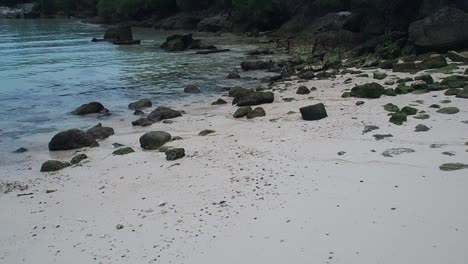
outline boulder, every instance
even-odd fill
[[[425,125],[421,124],[418,124],[415,128],[415,132],[426,132],[430,130],[430,128]]]
[[[239,106],[252,106],[264,104],[273,103],[274,101],[274,94],[271,92],[260,92],[252,91],[245,94],[242,94],[234,98],[233,103],[235,103]]]
[[[161,49],[168,51],[183,51],[191,49],[215,49],[217,48],[213,46],[209,46],[202,44],[201,40],[197,40],[193,39],[192,34],[182,35],[180,35],[176,34],[178,35],[173,35],[168,37],[165,42],[161,45]]]
[[[468,31],[465,29],[468,28],[468,14],[458,9],[450,7],[443,7],[435,13],[422,20],[419,20],[412,23],[409,28],[409,39],[417,46],[432,49],[449,49],[461,47],[466,47],[468,42]]]
[[[89,134],[77,129],[71,129],[57,134],[52,138],[49,144],[49,150],[51,151],[70,150],[77,149],[85,147],[95,147],[99,146],[99,145],[92,135]]]
[[[384,105],[384,110],[390,112],[398,112],[400,111],[399,107],[391,103],[387,103],[389,104]]]
[[[264,117],[266,114],[264,109],[260,107],[258,107],[248,113],[247,116],[248,119],[251,119],[259,117]]]
[[[146,114],[141,110],[135,110],[133,114],[137,116],[141,116]]]
[[[468,89],[464,89],[455,96],[458,98],[468,99]]]
[[[373,79],[380,80],[382,80],[386,78],[387,76],[387,74],[386,73],[378,72],[374,72],[373,75]]]
[[[201,91],[198,86],[194,85],[187,85],[184,89],[184,93],[197,94],[201,93]]]
[[[408,106],[406,106],[402,108],[400,112],[403,113],[404,113],[409,116],[414,115],[416,115],[418,111],[418,109]]]
[[[142,148],[146,150],[155,150],[159,148],[171,140],[171,136],[169,133],[161,131],[152,131],[154,132],[149,132],[140,137],[139,141]]]
[[[298,88],[296,92],[296,94],[303,95],[311,94],[310,93],[311,91],[305,86],[302,86],[298,87]]]
[[[445,107],[447,108],[442,108],[437,111],[437,113],[446,114],[455,114],[459,112],[460,110],[456,107]]]
[[[228,31],[232,30],[233,24],[228,14],[219,14],[219,15],[203,18],[197,25],[197,30],[203,32],[215,32],[224,31]]]
[[[450,88],[464,88],[468,80],[468,77],[466,76],[458,75],[454,75],[446,78],[441,82],[441,85],[444,85],[449,87]]]
[[[179,111],[174,110],[170,108],[164,107],[158,107],[147,116],[147,119],[152,122],[158,122],[167,119],[171,119],[176,118],[182,116],[182,113]]]
[[[447,89],[444,93],[444,95],[449,96],[455,96],[459,94],[461,91],[462,93],[462,89],[452,88]]]
[[[220,98],[221,99],[219,99],[212,103],[212,105],[223,105],[228,103],[224,100]]]
[[[165,151],[166,159],[166,160],[171,161],[177,160],[182,158],[185,157],[185,149],[183,148],[172,148]]]
[[[85,115],[90,114],[105,113],[109,111],[100,103],[98,102],[90,102],[92,103],[84,104],[82,105],[73,111],[72,112],[73,115]]]
[[[263,61],[260,60],[256,61],[246,61],[241,63],[241,66],[242,70],[246,71],[255,70],[267,70],[274,66],[274,62],[272,61]]]
[[[399,63],[393,64],[393,72],[415,72],[417,71],[416,66],[417,65],[413,62],[405,62],[403,63]]]
[[[397,125],[401,125],[405,122],[407,121],[407,114],[403,112],[396,112],[391,115],[391,117],[389,121],[390,122]]]
[[[249,113],[253,111],[251,107],[249,106],[244,106],[246,107],[241,107],[237,109],[233,116],[235,118],[241,118],[247,116],[248,114]]]
[[[88,157],[86,154],[79,154],[75,156],[71,159],[70,163],[74,165],[78,164],[82,161],[89,158]]]
[[[411,87],[415,90],[423,90],[428,88],[428,84],[425,82],[421,80],[419,80],[415,81],[415,82],[411,84]]]
[[[253,92],[253,90],[241,87],[234,87],[229,90],[229,92],[228,96],[231,97],[235,97],[233,98],[240,96],[248,94],[252,92]]]
[[[134,110],[140,110],[146,108],[152,107],[152,102],[148,99],[142,99],[135,102],[129,104],[128,107],[129,109]]]
[[[430,85],[428,84],[433,84],[434,82],[434,81],[431,75],[419,75],[421,76],[417,76],[413,79],[417,81],[419,81],[417,80],[423,81],[427,84]]]
[[[368,98],[373,99],[380,98],[385,92],[385,88],[381,85],[377,83],[373,82],[374,83],[362,84],[364,85],[355,86],[351,91],[351,96],[361,98]]]
[[[134,126],[138,126],[145,127],[150,126],[154,123],[152,122],[146,118],[140,118],[140,119],[133,121],[132,124]]]
[[[420,63],[416,64],[416,68],[421,70],[432,69],[442,68],[447,66],[448,64],[446,60],[443,56],[439,55],[435,54],[437,55],[432,55],[432,56],[421,61]]]
[[[133,36],[131,27],[129,26],[120,26],[122,27],[113,28],[106,30],[104,37],[105,40],[110,41],[129,41],[133,40]]]
[[[113,135],[114,135],[114,129],[110,127],[103,127],[102,124],[99,124],[94,127],[88,130],[87,133],[94,137],[92,138],[103,140],[101,139],[105,139]]]
[[[300,109],[301,114],[303,119],[308,121],[312,121],[324,119],[324,118],[328,117],[325,107],[323,103],[319,103],[319,104],[312,105],[301,108]]]
[[[133,148],[129,147],[122,147],[124,148],[120,148],[116,150],[111,154],[115,155],[120,156],[126,155],[132,153],[134,153],[135,152]]]
[[[307,71],[300,73],[298,76],[299,78],[307,80],[311,80],[315,78],[316,76],[314,72],[312,71]]]
[[[207,135],[215,133],[216,131],[209,129],[207,129],[202,131],[197,135],[202,136],[207,136]]]
[[[66,162],[63,162],[55,160],[50,160],[43,163],[40,170],[42,172],[53,172],[58,171],[70,166],[70,163]]]

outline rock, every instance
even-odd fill
[[[416,66],[416,64],[412,62],[407,62],[405,63],[397,63],[393,65],[393,72],[415,72],[417,71]]]
[[[416,152],[412,149],[406,148],[391,148],[393,149],[389,149],[383,152],[382,155],[385,157],[391,157],[403,154],[409,153],[413,153]]]
[[[201,93],[201,90],[195,85],[187,85],[184,89],[184,93],[197,94]]]
[[[398,94],[406,94],[411,92],[415,90],[411,87],[404,85],[406,84],[401,83],[401,85],[400,83],[396,89],[395,87],[395,93]]]
[[[311,80],[315,78],[315,73],[312,71],[307,71],[300,73],[298,76],[299,78],[307,80]]]
[[[182,113],[179,111],[174,110],[170,108],[164,107],[158,107],[147,116],[147,119],[152,122],[158,122],[167,119],[171,119],[176,118],[182,116]]]
[[[133,148],[129,147],[122,147],[124,148],[120,148],[116,150],[111,154],[116,155],[120,155],[118,156],[126,155],[132,153],[134,153],[135,152]]]
[[[424,90],[428,88],[428,84],[425,82],[421,80],[418,80],[411,84],[412,88],[415,90]]]
[[[340,96],[343,98],[350,98],[351,97],[351,93],[349,92],[345,92]]]
[[[86,154],[79,154],[75,156],[71,159],[70,163],[74,165],[78,164],[82,161],[89,158],[87,156]]]
[[[49,144],[49,150],[51,151],[68,150],[77,149],[85,147],[95,147],[100,146],[93,137],[93,136],[80,130],[76,129],[71,129],[57,134],[52,138]]]
[[[361,98],[367,98],[374,99],[379,98],[384,94],[385,90],[385,88],[381,85],[377,83],[373,82],[374,83],[370,83],[357,86],[351,89],[351,96]]]
[[[365,104],[365,102],[363,101],[358,101],[357,103],[356,101],[356,106],[360,106]]]
[[[119,148],[125,146],[122,144],[118,143],[114,143],[112,144],[114,148]]]
[[[224,14],[220,14],[213,16],[203,18],[197,25],[197,31],[204,32],[212,32],[227,31],[231,31],[233,26],[232,20],[230,14],[226,14],[222,13]]]
[[[388,88],[389,89],[385,89],[384,94],[384,95],[389,96],[395,96],[397,95],[394,89]]]
[[[303,119],[308,121],[312,121],[324,119],[324,118],[328,117],[325,107],[323,103],[319,103],[319,104],[312,105],[301,108],[300,109],[301,114]]]
[[[66,162],[63,162],[55,160],[50,160],[43,163],[40,170],[42,172],[53,172],[58,171],[70,166],[70,163]]]
[[[182,158],[185,157],[185,152],[184,148],[174,148],[170,149],[167,149],[169,150],[165,151],[166,156],[166,160],[171,161],[177,160]]]
[[[398,112],[400,111],[399,107],[391,103],[387,103],[389,104],[384,105],[384,110],[388,111],[389,112]]]
[[[439,167],[441,171],[453,171],[457,170],[468,169],[468,164],[456,163],[446,163],[448,164],[443,164]]]
[[[457,62],[468,63],[468,56],[466,56],[460,53],[454,51],[450,51],[447,53],[447,57],[451,59],[452,61]]]
[[[384,140],[382,139],[393,137],[393,135],[389,134],[377,134],[372,136],[376,139],[375,140],[379,141],[380,140]]]
[[[212,105],[223,105],[228,103],[226,101],[222,99],[218,99],[218,100],[212,103]]]
[[[414,81],[414,79],[410,77],[407,77],[405,78],[400,79],[396,82],[399,83],[403,83],[410,82]]]
[[[152,107],[152,102],[150,100],[146,99],[141,99],[141,100],[131,103],[128,106],[129,109],[134,110],[140,110],[146,108]]]
[[[415,132],[426,132],[430,130],[430,128],[422,124],[418,124],[415,128]]]
[[[256,61],[250,61],[242,62],[241,65],[241,69],[245,71],[256,70],[267,70],[273,67],[274,63],[271,61],[263,61],[260,60]]]
[[[458,98],[468,99],[468,91],[466,88],[464,89],[455,96]]]
[[[171,136],[169,133],[161,131],[152,131],[154,132],[149,132],[145,134],[139,139],[141,147],[146,150],[155,150],[162,146],[171,140]]]
[[[141,110],[135,110],[133,114],[138,116],[145,115],[145,113]]]
[[[208,129],[202,131],[197,135],[202,136],[206,136],[210,134],[215,133],[216,131]]]
[[[436,82],[434,83],[429,85],[428,88],[429,91],[439,91],[444,90],[449,88],[449,87],[445,85],[441,85],[440,83]]]
[[[138,126],[145,127],[150,126],[154,123],[152,122],[146,118],[141,118],[137,120],[132,122],[132,125],[134,126]]]
[[[296,92],[296,94],[303,95],[310,94],[311,91],[305,86],[302,86],[298,87],[298,88]]]
[[[434,81],[431,75],[419,75],[421,76],[416,76],[414,79],[414,80],[419,81],[423,81],[427,84],[430,85],[428,84],[433,84],[434,82]]]
[[[446,114],[455,114],[459,112],[459,109],[456,107],[445,107],[447,108],[442,108],[437,111],[437,113]]]
[[[418,109],[408,106],[406,106],[402,108],[400,112],[405,113],[405,114],[410,116],[412,115],[416,115],[418,111]]]
[[[363,135],[364,134],[374,131],[375,130],[381,129],[377,126],[369,125],[370,126],[365,126],[363,131]]]
[[[112,135],[114,135],[114,129],[110,127],[103,127],[102,124],[99,124],[94,127],[88,130],[87,133],[91,135],[94,139],[101,139],[99,140],[105,139],[111,136]]]
[[[18,153],[16,154],[28,152],[29,150],[27,148],[21,147],[19,148],[14,151],[12,152],[14,153]]]
[[[380,59],[374,54],[369,54],[366,58],[364,64],[361,66],[365,68],[370,67],[378,66],[380,62]]]
[[[241,78],[240,74],[236,71],[229,73],[227,76],[228,79],[239,79]]]
[[[229,92],[228,96],[231,97],[237,97],[245,95],[250,93],[254,91],[253,90],[241,87],[235,87],[230,89],[229,88]]]
[[[378,72],[374,72],[373,74],[373,78],[378,80],[382,80],[386,78],[387,76],[387,74],[386,73]]]
[[[337,153],[339,156],[342,156],[346,154],[346,152],[342,151],[341,151]]]
[[[409,38],[416,46],[433,49],[447,49],[456,48],[461,45],[465,45],[468,41],[468,32],[464,29],[468,28],[468,14],[458,9],[450,7],[445,7],[440,9],[430,16],[412,23],[409,28]]]
[[[251,110],[247,115],[247,118],[250,119],[256,118],[259,117],[264,117],[266,114],[264,109],[260,107],[255,108],[252,112]]]
[[[249,106],[245,106],[247,107],[242,107],[238,108],[236,112],[234,113],[233,117],[236,118],[241,118],[246,116],[251,112],[253,111],[251,107]]]
[[[183,51],[191,49],[214,49],[217,47],[211,46],[205,46],[200,42],[202,41],[193,39],[192,34],[189,34],[185,35],[173,35],[168,37],[165,42],[161,45],[161,49],[168,51]]]
[[[407,114],[403,112],[397,112],[392,114],[390,120],[388,121],[396,125],[401,125],[405,122],[407,121]]]
[[[451,156],[449,157],[454,156],[457,155],[453,152],[445,151],[447,152],[442,152],[442,155]]]
[[[393,85],[395,84],[395,81],[391,79],[387,80],[385,80],[384,84],[386,85],[390,85],[388,86]]]
[[[455,75],[454,76],[450,76],[444,79],[441,83],[441,85],[445,85],[451,88],[463,88],[468,80],[468,78],[467,76]]]
[[[90,102],[92,103],[84,104],[82,105],[73,111],[72,112],[73,115],[85,115],[90,114],[105,113],[109,111],[100,103],[98,102]]]
[[[363,78],[367,78],[370,76],[366,73],[361,73],[363,74],[357,74],[356,77]]]
[[[439,109],[441,108],[441,106],[437,104],[433,104],[428,107],[432,108]]]
[[[128,41],[133,40],[133,36],[131,27],[129,26],[119,26],[121,27],[113,28],[109,29],[105,31],[104,39],[108,41]]]
[[[252,91],[245,94],[240,95],[235,97],[233,103],[237,103],[238,106],[252,106],[264,104],[273,103],[274,101],[274,94],[271,92],[260,92]]]
[[[116,229],[119,230],[123,229],[125,227],[121,224],[117,224],[119,225],[116,225]]]
[[[468,69],[466,69],[464,73],[464,75],[468,75]]]
[[[461,91],[462,93],[462,89],[452,88],[447,89],[444,93],[444,95],[449,96],[455,96],[459,94]]]
[[[423,70],[430,69],[434,69],[446,67],[448,65],[446,60],[443,56],[439,55],[434,55],[426,59],[416,65],[417,68]]]
[[[431,117],[427,114],[419,114],[413,117],[413,118],[421,120],[425,120],[430,118]]]

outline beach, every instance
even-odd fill
[[[232,98],[222,97],[229,104],[216,106],[210,104],[219,97],[215,94],[203,100],[180,108],[186,112],[171,123],[158,122],[149,127],[132,127],[130,119],[102,123],[115,129],[115,135],[98,143],[100,147],[60,152],[32,151],[21,154],[22,160],[5,164],[2,168],[2,182],[18,182],[19,187],[0,195],[2,227],[0,231],[0,263],[321,263],[465,263],[467,258],[468,232],[467,170],[443,171],[438,167],[448,163],[468,163],[467,135],[468,106],[465,99],[444,95],[444,91],[383,97],[376,99],[342,98],[342,94],[357,85],[373,82],[383,84],[394,75],[402,78],[415,75],[378,69],[389,74],[385,80],[372,79],[373,69],[363,70],[372,77],[357,77],[349,74],[323,80],[303,80],[296,77],[276,83],[271,87],[275,95],[274,103],[261,105],[267,113],[265,117],[250,119],[232,117],[237,107],[230,104]],[[163,152],[142,150],[138,138],[149,131],[164,131],[183,139],[166,143],[166,146],[185,148],[186,157],[175,161],[167,161]],[[401,107],[411,106],[430,115],[429,119],[420,120],[408,115],[408,121],[400,126],[389,123],[389,113],[382,108],[389,102]],[[50,159],[69,161],[76,153],[84,153],[89,157],[78,165],[51,173],[39,172],[42,163]],[[304,121],[298,108],[318,103],[325,104],[328,117],[317,121]],[[113,142],[132,147],[136,152],[123,156],[113,155]],[[439,114],[433,104],[443,107],[457,107],[460,111],[454,115]],[[297,87],[318,88],[305,96],[296,94]],[[408,151],[389,156],[382,154],[387,150],[404,148]],[[414,132],[419,123],[431,128],[426,132]],[[449,75],[430,72],[436,81]],[[367,133],[362,132],[367,125],[380,128]],[[198,136],[206,128],[216,131],[206,136]],[[376,134],[393,136],[378,140],[374,139]],[[467,66],[460,66],[459,71],[462,75]]]

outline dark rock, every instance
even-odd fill
[[[308,121],[312,121],[324,119],[324,118],[328,117],[325,107],[323,103],[319,103],[319,104],[307,106],[300,109],[301,114],[303,119]]]
[[[393,149],[389,149],[383,152],[382,155],[385,157],[392,157],[403,154],[409,153],[413,153],[416,152],[412,149],[406,148],[391,148]]]
[[[430,128],[422,124],[418,124],[415,128],[415,132],[426,132],[430,130]]]
[[[202,131],[197,135],[202,136],[206,136],[210,134],[215,133],[216,131],[208,129]]]
[[[464,88],[466,89],[464,89],[455,96],[458,98],[468,99],[468,89]]]
[[[437,113],[446,114],[455,114],[459,112],[460,110],[456,107],[445,107],[447,108],[442,108],[437,111]]]
[[[264,109],[260,107],[258,107],[248,113],[247,116],[248,119],[251,119],[259,117],[264,117],[266,114]]]
[[[131,103],[128,106],[129,109],[134,110],[140,110],[146,108],[152,107],[152,102],[150,100],[146,99],[141,99],[141,100]]]
[[[343,98],[350,98],[351,96],[351,92],[345,92],[340,96]]]
[[[468,78],[467,76],[455,75],[454,76],[450,76],[444,79],[441,83],[441,85],[445,85],[451,88],[463,88],[468,80]]]
[[[71,129],[57,134],[52,138],[49,144],[49,150],[52,151],[68,150],[77,149],[85,147],[95,147],[100,146],[93,137],[93,136],[80,130],[76,129]]]
[[[396,82],[399,83],[403,83],[410,82],[414,81],[414,79],[410,77],[405,77],[407,78],[400,79]]]
[[[448,164],[443,164],[440,166],[440,170],[443,171],[453,171],[465,169],[468,169],[468,164],[456,163],[446,163]]]
[[[391,103],[387,103],[389,104],[384,105],[384,110],[388,111],[389,112],[398,112],[400,111],[399,107]]]
[[[222,99],[218,99],[218,100],[212,103],[212,105],[223,105],[228,103],[226,101]]]
[[[437,104],[433,104],[428,107],[433,108],[440,109],[441,107],[441,106]]]
[[[142,148],[148,150],[155,150],[162,146],[171,140],[171,136],[169,133],[161,131],[152,131],[154,132],[149,132],[140,137],[139,141]]]
[[[421,80],[418,80],[411,84],[412,88],[415,90],[424,90],[428,88],[428,84],[425,82]]]
[[[102,124],[99,124],[94,127],[88,130],[87,133],[94,137],[92,138],[99,139],[105,139],[111,136],[112,135],[114,135],[114,129],[110,127],[103,127]]]
[[[374,99],[379,98],[384,94],[385,90],[385,88],[381,85],[377,83],[373,82],[374,83],[370,83],[357,86],[351,89],[351,96],[361,98],[367,98]]]
[[[439,91],[444,90],[449,88],[449,87],[445,85],[441,85],[439,82],[435,82],[435,83],[429,85],[428,88],[429,91]]]
[[[445,67],[448,65],[446,60],[443,56],[439,55],[432,55],[432,56],[426,59],[425,59],[416,65],[417,68],[422,70],[431,69],[436,69]]]
[[[468,32],[464,29],[468,28],[468,14],[458,9],[450,7],[444,7],[437,11],[437,12],[426,18],[412,23],[409,28],[409,38],[416,46],[433,49],[447,49],[456,48],[461,45],[465,45],[468,41]]]
[[[197,40],[193,39],[192,34],[189,34],[185,35],[173,35],[167,38],[166,41],[161,46],[162,49],[168,51],[183,51],[191,49],[216,49],[216,47],[212,46],[206,46],[202,44],[200,40]]]
[[[201,90],[195,85],[187,85],[184,89],[184,93],[197,94],[201,93]]]
[[[398,85],[396,89],[395,87],[395,93],[398,94],[406,94],[411,92],[415,90],[411,87],[406,85],[402,83]]]
[[[98,102],[90,102],[92,103],[84,104],[82,105],[73,111],[72,112],[73,115],[85,115],[89,114],[104,113],[109,111],[100,103]]]
[[[405,122],[407,121],[407,114],[403,112],[396,112],[391,115],[391,117],[389,121],[390,122],[397,125],[401,125]]]
[[[242,70],[246,71],[255,70],[267,70],[273,67],[274,63],[271,61],[264,61],[258,60],[260,61],[250,61],[242,62],[241,65]]]
[[[132,124],[134,126],[138,126],[145,127],[150,126],[154,123],[152,122],[146,118],[140,118],[140,119],[133,121]]]
[[[296,94],[303,95],[310,94],[311,91],[305,86],[301,86],[299,87],[298,88]]]
[[[468,56],[465,55],[454,51],[450,51],[447,53],[447,57],[451,59],[452,61],[457,62],[468,63]]]
[[[373,136],[377,141],[382,140],[386,138],[390,138],[394,136],[390,134],[375,134],[377,135],[373,135]]]
[[[110,41],[129,41],[133,40],[133,36],[131,27],[127,26],[120,26],[122,27],[113,28],[106,30],[104,37],[105,40]]]
[[[117,155],[119,156],[126,155],[132,153],[134,153],[135,152],[133,148],[129,147],[123,147],[118,149],[113,152],[113,155]]]
[[[164,107],[158,107],[147,116],[147,119],[152,122],[158,122],[167,119],[171,119],[176,118],[182,116],[182,113],[179,111],[174,110],[170,108]]]
[[[361,66],[365,68],[371,67],[378,66],[380,62],[380,60],[377,55],[373,54],[369,54],[366,58],[364,64]]]
[[[393,65],[393,72],[415,72],[417,71],[416,66],[417,65],[413,62],[406,62],[404,63],[397,63]]]
[[[133,114],[138,116],[145,115],[145,113],[141,110],[135,110]]]
[[[238,106],[252,106],[264,104],[273,103],[274,101],[274,94],[271,92],[261,92],[251,91],[251,92],[237,96],[235,97],[233,102],[237,103]]]
[[[254,91],[253,90],[241,87],[234,87],[229,90],[229,97],[236,97],[245,95],[250,93]]]
[[[365,126],[364,131],[363,129],[363,134],[365,134],[373,131],[376,130],[381,129],[377,126],[369,125],[370,126]]]
[[[386,78],[387,76],[387,74],[386,73],[378,72],[374,72],[373,74],[373,78],[378,80],[382,80]]]
[[[21,147],[12,152],[15,153],[24,153],[29,151],[27,148]]]
[[[394,89],[388,88],[389,89],[385,89],[384,94],[384,95],[389,96],[395,96],[397,95]]]
[[[247,116],[248,114],[249,113],[253,111],[251,107],[249,106],[245,106],[247,107],[242,107],[238,108],[236,112],[234,113],[233,117],[236,118],[241,118]]]
[[[419,114],[413,117],[413,118],[421,120],[425,120],[430,118],[431,117],[427,114]]]
[[[418,109],[408,106],[406,106],[402,108],[400,112],[405,113],[405,114],[410,116],[412,115],[416,115],[418,111]]]
[[[166,157],[166,158],[168,161],[172,161],[180,159],[184,157],[185,157],[185,149],[183,148],[172,148],[165,151]]]
[[[358,101],[357,103],[356,101],[356,106],[360,106],[365,104],[365,102],[363,101]]]
[[[239,79],[241,78],[240,74],[236,71],[229,73],[227,76],[228,79]]]
[[[40,171],[43,172],[53,172],[58,171],[70,166],[70,163],[66,162],[63,162],[55,160],[49,160],[42,164]]]
[[[88,157],[86,154],[79,154],[75,156],[71,159],[70,163],[74,165],[78,164],[82,161],[89,158]]]
[[[434,81],[431,75],[419,75],[421,76],[417,76],[413,79],[417,81],[419,81],[417,80],[423,81],[427,84],[430,85],[428,84],[433,84],[434,82]]]
[[[219,14],[217,15],[203,18],[197,25],[197,30],[203,32],[212,32],[227,31],[231,31],[233,26],[232,20],[230,15],[228,14]]]
[[[449,96],[455,96],[459,94],[461,91],[462,93],[462,89],[452,88],[447,89],[444,93],[444,95]]]
[[[114,148],[119,148],[125,146],[122,144],[118,143],[114,143],[112,144]]]

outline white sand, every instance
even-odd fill
[[[468,129],[468,101],[434,92],[422,95],[403,95],[366,101],[361,107],[354,104],[361,99],[341,99],[341,93],[355,84],[369,82],[371,78],[353,78],[353,84],[343,85],[348,75],[331,80],[298,83],[294,80],[285,92],[276,91],[276,103],[263,106],[268,114],[264,118],[235,120],[231,117],[236,107],[199,104],[186,108],[187,114],[175,120],[174,124],[156,124],[148,128],[132,128],[127,120],[126,125],[103,123],[116,127],[116,135],[102,142],[99,148],[82,150],[91,158],[81,166],[50,174],[38,173],[41,163],[50,158],[68,160],[76,152],[56,153],[27,153],[23,162],[4,165],[1,171],[3,180],[29,183],[29,190],[0,194],[0,263],[253,263],[335,263],[384,264],[403,263],[440,264],[466,264],[468,256],[468,170],[445,172],[439,170],[440,164],[452,162],[468,163],[467,145]],[[167,162],[163,153],[142,151],[137,141],[144,131],[160,130],[185,138],[167,145],[185,148],[188,156],[180,161]],[[392,125],[382,106],[390,102],[402,107],[411,104],[431,115],[429,120],[417,120],[411,117],[403,126]],[[298,108],[320,102],[326,105],[329,117],[320,121],[308,122],[301,119]],[[428,106],[448,98],[453,102],[445,105],[460,107],[460,114],[443,116]],[[131,146],[138,152],[122,157],[112,156],[114,141]],[[410,147],[417,152],[389,158],[381,155],[387,148]],[[306,96],[295,94],[298,85],[314,86],[319,89]],[[429,132],[415,133],[414,128],[418,123],[432,127]],[[362,135],[364,125],[377,125],[381,129]],[[377,141],[371,135],[393,133],[393,138]],[[217,133],[204,137],[196,136],[203,129],[214,129]],[[282,97],[293,97],[298,100],[289,103],[283,102]],[[429,148],[434,143],[445,144],[440,148]],[[18,193],[30,193],[35,195],[18,197]],[[455,156],[442,155],[446,151],[453,151]],[[57,189],[54,193],[46,194],[46,189]],[[117,224],[125,227],[117,231]],[[424,104],[413,103],[424,99]],[[342,156],[337,155],[341,151],[347,152]]]

